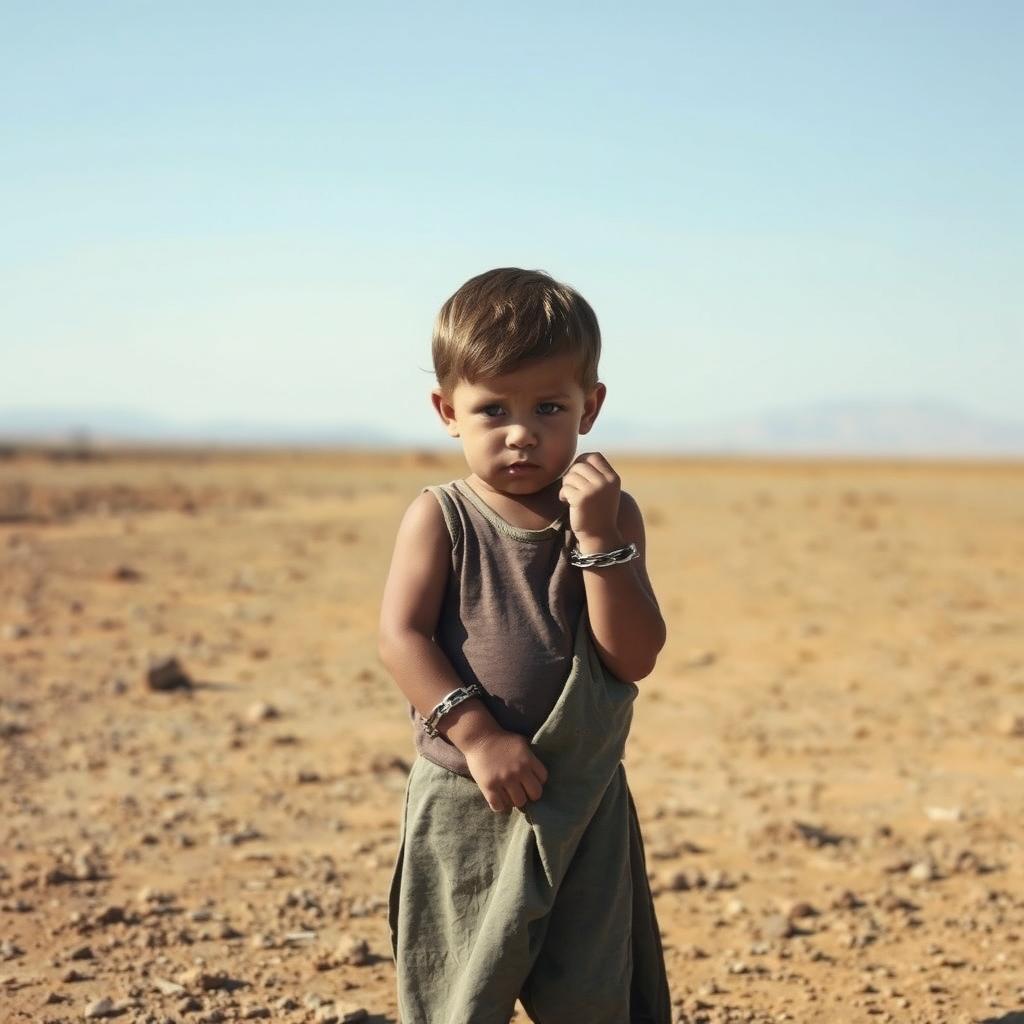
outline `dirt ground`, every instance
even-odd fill
[[[405,701],[376,658],[378,605],[398,517],[422,486],[466,474],[460,459],[316,452],[7,452],[0,463],[0,1021],[78,1022],[88,1014],[135,1022],[398,1020],[385,905],[412,742]],[[678,1022],[1019,1022],[1024,1010],[1024,464],[611,459],[648,521],[649,570],[669,626],[669,642],[638,700],[625,764],[642,822]],[[156,691],[147,685],[147,668],[173,656],[193,685]]]

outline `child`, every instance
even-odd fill
[[[597,452],[576,456],[577,436],[589,432],[605,399],[605,385],[596,380],[601,337],[595,314],[579,293],[541,273],[506,267],[471,278],[443,306],[434,325],[432,403],[449,434],[461,439],[470,475],[422,490],[401,519],[382,603],[378,652],[410,704],[417,753],[408,779],[399,850],[390,890],[389,918],[403,1024],[508,1024],[517,998],[538,1024],[669,1024],[670,1004],[661,943],[648,884],[638,822],[621,761],[638,680],[650,674],[667,633],[645,567],[642,513],[607,460]]]

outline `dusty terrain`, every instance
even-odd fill
[[[465,475],[460,459],[314,453],[125,453],[80,459],[11,450],[0,462],[0,1021],[81,1021],[88,1010],[130,1022],[397,1020],[384,906],[411,743],[404,700],[377,661],[373,631],[397,518],[422,485]],[[1022,1022],[1024,1009],[1024,466],[661,460],[613,459],[647,516],[650,569],[671,633],[655,674],[642,683],[626,765],[641,816],[678,1021]],[[193,685],[162,691],[147,686],[147,666],[174,655]]]

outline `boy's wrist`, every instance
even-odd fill
[[[439,731],[463,753],[488,737],[504,731],[498,724],[490,712],[479,698],[473,698],[463,702],[447,714],[439,724]]]
[[[613,551],[624,546],[627,542],[619,530],[611,530],[606,532],[597,534],[575,534],[577,547],[582,555],[589,555]]]

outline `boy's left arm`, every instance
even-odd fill
[[[666,627],[647,573],[645,561],[645,532],[641,513],[633,496],[621,491],[618,475],[601,453],[583,453],[576,459],[564,476],[559,497],[569,504],[571,526],[581,553],[590,554],[609,551],[635,542],[640,556],[626,563],[600,568],[581,569],[584,579],[591,632],[596,649],[607,668],[622,681],[636,681],[650,674],[666,638]]]

